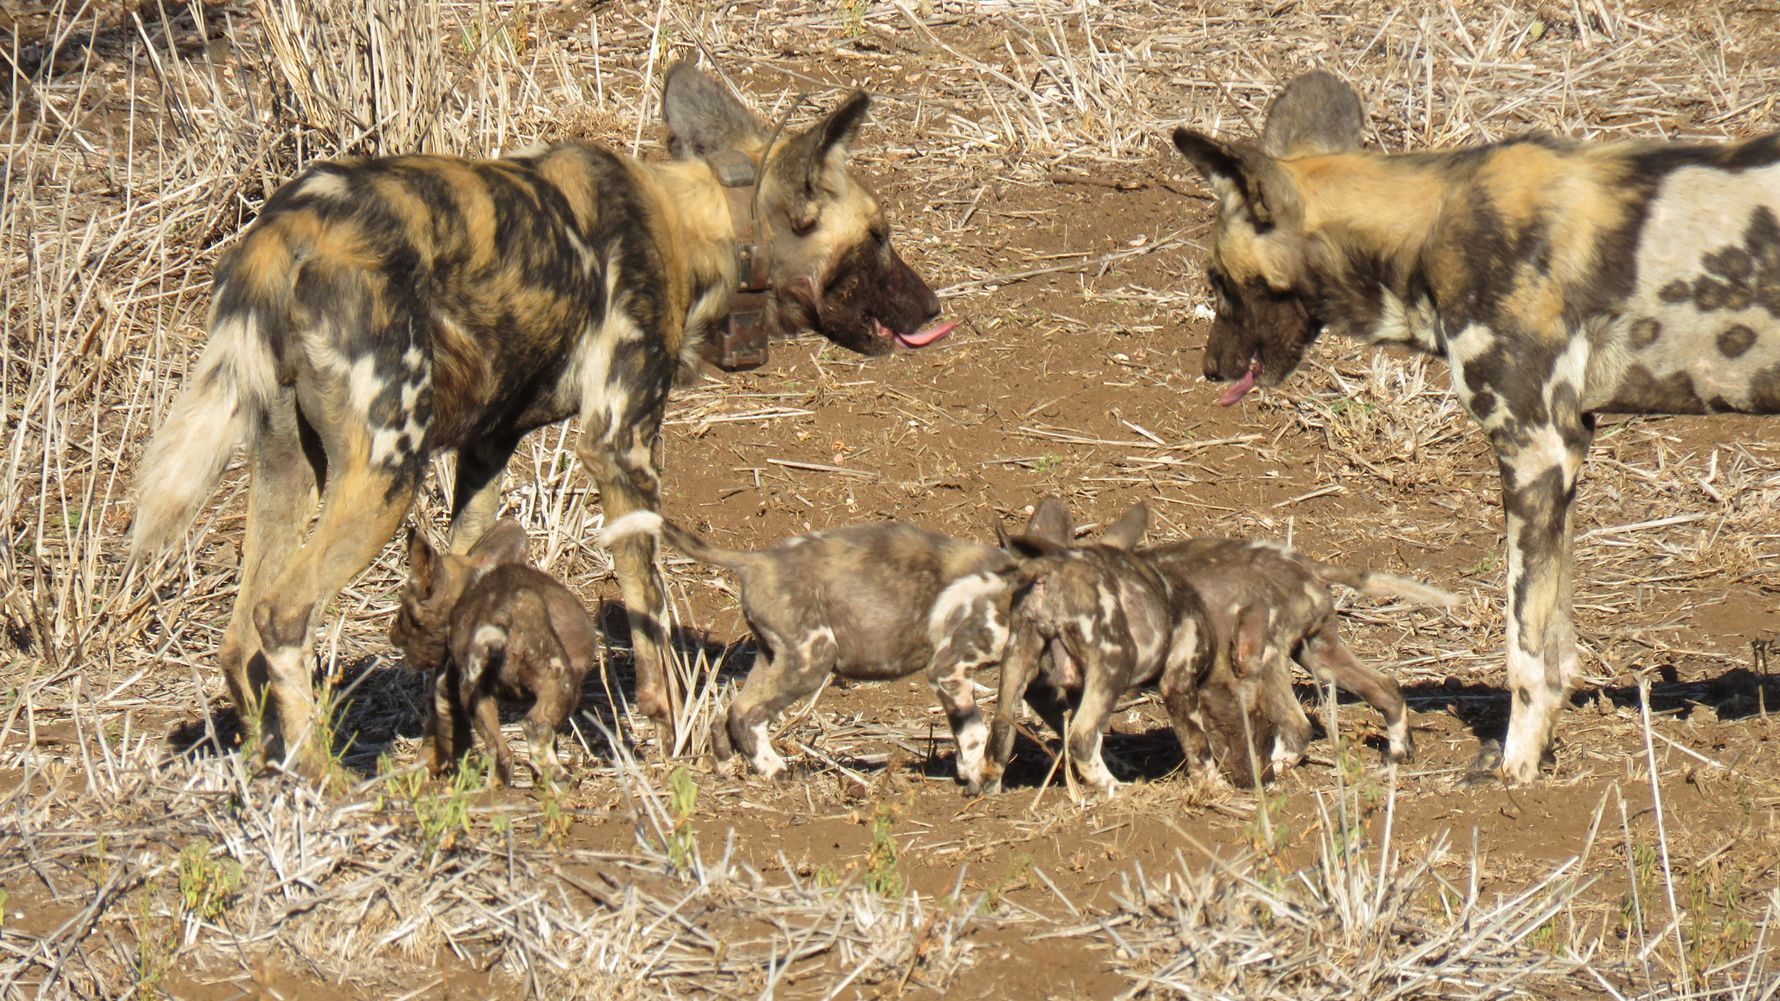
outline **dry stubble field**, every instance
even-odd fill
[[[1366,95],[1374,145],[1391,150],[1495,139],[1535,127],[1584,136],[1735,137],[1780,126],[1780,16],[1772,9],[1654,2],[1168,5],[1122,0],[663,3],[418,2],[38,3],[0,3],[5,84],[0,476],[0,997],[600,996],[1773,997],[1778,987],[1780,693],[1755,657],[1780,630],[1780,422],[1733,418],[1610,420],[1599,435],[1579,504],[1578,605],[1590,686],[1564,715],[1558,772],[1533,789],[1454,788],[1478,741],[1503,726],[1501,515],[1493,460],[1445,387],[1443,367],[1326,342],[1291,384],[1225,411],[1197,374],[1209,297],[1201,272],[1210,201],[1162,137],[1180,121],[1249,132],[1277,83],[1313,65],[1339,70]],[[1362,656],[1393,671],[1409,692],[1420,755],[1412,767],[1382,770],[1371,710],[1300,689],[1340,738],[1319,737],[1309,763],[1257,795],[1187,781],[1155,698],[1129,698],[1110,741],[1134,779],[1111,802],[1088,803],[1025,741],[1007,794],[970,801],[954,787],[944,720],[919,682],[831,687],[789,715],[779,740],[799,775],[775,786],[709,760],[708,724],[748,654],[729,579],[667,553],[662,563],[682,618],[691,743],[670,763],[622,705],[629,669],[609,561],[589,541],[600,514],[563,428],[537,433],[508,472],[508,508],[529,526],[534,557],[607,612],[611,677],[592,680],[568,744],[576,780],[560,794],[423,781],[414,764],[421,689],[383,639],[403,566],[395,544],[342,597],[319,641],[346,779],[322,793],[215,752],[235,733],[212,658],[235,585],[245,480],[238,463],[183,554],[146,580],[120,561],[134,462],[200,343],[213,261],[277,184],[313,156],[423,148],[484,155],[573,134],[659,157],[660,71],[694,49],[767,115],[806,91],[820,107],[855,85],[880,97],[856,157],[890,208],[901,248],[966,322],[938,347],[866,362],[808,336],[779,345],[764,369],[706,380],[675,398],[664,442],[666,511],[727,544],[758,545],[812,528],[896,516],[978,539],[1051,492],[1093,522],[1147,500],[1160,536],[1214,533],[1289,539],[1318,557],[1422,577],[1463,596],[1451,614],[1353,600],[1345,631]],[[418,514],[442,525],[443,459]]]

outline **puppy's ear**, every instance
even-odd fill
[[[523,525],[515,519],[510,517],[501,519],[484,534],[469,551],[468,556],[486,565],[495,565],[513,563],[525,563],[527,559],[527,536]]]
[[[435,572],[440,561],[438,552],[422,530],[411,522],[407,530],[407,547],[410,566],[408,581],[408,590],[424,599],[430,595],[435,577]]]
[[[1006,540],[1004,547],[1015,556],[1030,559],[1059,554],[1067,551],[1067,546],[1042,537],[1025,534],[1021,534]]]
[[[1147,530],[1148,516],[1147,505],[1140,501],[1131,508],[1099,538],[1098,543],[1120,549],[1133,549],[1141,543]]]
[[[1067,544],[1072,540],[1074,529],[1073,519],[1061,499],[1053,495],[1039,501],[1025,529],[1025,534],[1046,539],[1062,544]]]

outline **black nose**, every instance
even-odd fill
[[[932,320],[941,313],[941,303],[936,293],[923,283],[923,294],[922,309],[924,314],[923,320]]]
[[[1204,375],[1207,380],[1213,382],[1220,382],[1227,381],[1227,378],[1218,371],[1215,366],[1208,362],[1204,365]]]

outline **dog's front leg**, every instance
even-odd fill
[[[1572,608],[1570,509],[1593,424],[1573,413],[1568,428],[1550,424],[1521,429],[1512,443],[1504,441],[1510,435],[1497,435],[1506,516],[1508,557],[1507,671],[1512,700],[1511,716],[1500,768],[1501,777],[1512,783],[1531,782],[1550,753],[1556,715],[1579,676]]]
[[[988,794],[1000,792],[1006,766],[1012,755],[1015,741],[1018,708],[1038,671],[1045,638],[1036,628],[1015,626],[1002,664],[996,711],[989,739],[989,759],[983,767],[982,791]]]
[[[656,542],[651,535],[640,533],[625,537],[611,548],[629,623],[636,678],[636,709],[653,721],[659,730],[661,755],[670,756],[676,751],[679,692],[666,666],[668,612],[663,591],[655,571]],[[604,517],[608,525],[632,511],[658,509],[659,480],[650,463],[648,443],[653,441],[654,433],[642,434],[631,424],[628,442],[620,446],[601,415],[583,416],[584,428],[577,454],[598,485]],[[650,427],[659,427],[658,416]]]

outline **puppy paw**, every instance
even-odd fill
[[[1466,773],[1459,781],[1460,787],[1474,787],[1496,783],[1502,779],[1501,769],[1503,758],[1501,742],[1494,739],[1481,743],[1478,753]]]

